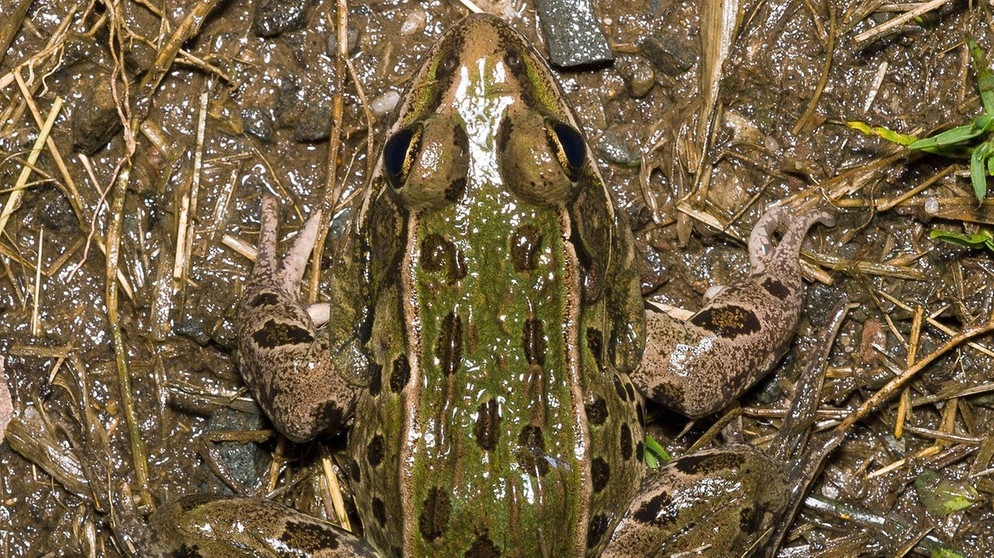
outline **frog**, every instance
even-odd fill
[[[328,302],[307,307],[298,291],[322,218],[318,210],[309,217],[284,257],[278,257],[279,203],[269,196],[263,200],[258,256],[238,305],[238,362],[247,387],[277,430],[295,443],[348,431],[343,469],[350,482],[364,533],[363,537],[265,499],[188,496],[164,505],[152,515],[151,556],[588,557],[663,556],[702,548],[707,556],[743,555],[761,543],[787,498],[789,480],[781,465],[749,445],[737,444],[689,453],[656,470],[647,470],[644,457],[645,397],[692,417],[710,415],[744,393],[780,359],[790,342],[804,303],[798,256],[807,231],[817,222],[834,225],[834,211],[819,209],[799,213],[777,206],[765,212],[749,238],[750,275],[716,295],[688,320],[661,313],[642,299],[639,253],[631,229],[596,167],[596,159],[545,60],[525,37],[498,17],[470,15],[432,46],[402,99],[373,174],[331,263]]]

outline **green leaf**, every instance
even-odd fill
[[[971,182],[976,196],[979,202],[983,202],[987,191],[987,183],[985,171],[986,161],[990,158],[991,152],[991,145],[988,141],[976,147],[971,154],[970,168]]]
[[[988,63],[984,51],[980,48],[972,37],[967,36],[966,40],[973,62],[975,69],[978,89],[985,112],[990,115],[994,115],[994,76]]]
[[[646,466],[651,469],[655,469],[672,460],[672,456],[657,442],[650,436],[645,436],[645,458]]]
[[[930,238],[940,240],[958,246],[973,248],[980,248],[994,245],[994,236],[990,231],[984,230],[974,234],[959,233],[938,229],[933,229],[929,234]]]
[[[849,127],[868,135],[872,135],[880,137],[888,141],[902,145],[908,146],[919,140],[916,137],[896,132],[884,127],[872,127],[865,123],[857,121],[848,121],[847,124]]]
[[[936,515],[947,515],[968,508],[979,500],[979,495],[976,489],[968,482],[948,478],[935,471],[929,470],[924,470],[917,477],[914,484],[919,500],[928,511]]]
[[[994,126],[994,117],[986,114],[977,117],[969,125],[959,126],[927,138],[922,139],[914,142],[908,146],[909,149],[929,151],[951,146],[956,146],[964,144],[969,140],[979,136],[987,132],[990,127]]]

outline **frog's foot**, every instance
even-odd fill
[[[154,534],[145,555],[162,556],[218,557],[223,556],[305,556],[317,558],[376,558],[376,551],[359,537],[341,528],[268,500],[194,495],[181,498],[162,506],[151,516],[149,523]]]
[[[704,548],[704,554],[693,553],[694,556],[722,557],[748,555],[745,549],[760,548],[764,538],[787,501],[788,486],[787,477],[780,466],[751,446],[735,445],[715,450],[705,450],[676,459],[655,473],[650,471],[642,483],[639,494],[633,501],[602,554],[602,558],[673,555]]]
[[[775,261],[780,265],[795,265],[798,260],[802,243],[810,227],[819,222],[826,226],[831,227],[835,225],[836,211],[834,207],[828,205],[797,214],[793,213],[788,207],[774,206],[768,209],[752,229],[749,242],[750,274],[764,273],[771,261]],[[786,230],[779,243],[774,244],[773,238],[776,230],[785,226]]]
[[[314,317],[328,321],[328,311],[319,305],[312,309],[313,317],[298,298],[299,285],[316,238],[321,215],[317,212],[307,221],[284,259],[277,259],[277,205],[274,199],[265,198],[262,209],[262,224],[257,260],[238,306],[237,329],[239,368],[255,398],[278,430],[292,440],[300,442],[310,440],[320,433],[340,429],[351,414],[357,387],[349,383],[332,362],[327,331],[317,329]]]

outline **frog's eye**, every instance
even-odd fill
[[[404,206],[411,208],[439,207],[459,199],[465,190],[469,156],[469,143],[463,124],[457,119],[434,115],[431,119],[407,127],[395,133],[386,143],[383,154],[383,174],[392,190]]]
[[[546,131],[550,146],[562,166],[564,171],[573,181],[577,179],[586,159],[586,145],[582,136],[575,128],[563,122],[549,119],[546,123]]]
[[[423,128],[419,123],[402,129],[391,136],[384,145],[383,156],[383,165],[385,177],[395,189],[403,186],[420,151]]]
[[[577,184],[588,170],[587,146],[583,137],[578,130],[563,121],[538,111],[528,109],[520,111],[510,110],[501,124],[496,137],[500,172],[508,188],[524,198],[536,203],[552,205],[566,204],[574,197]]]

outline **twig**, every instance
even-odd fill
[[[844,435],[853,425],[873,411],[885,401],[895,394],[897,390],[903,386],[922,370],[940,357],[964,342],[994,330],[994,315],[987,322],[979,326],[966,329],[951,338],[942,346],[908,368],[861,404],[859,408],[843,420],[836,428],[836,432]]]
[[[0,64],[2,64],[9,46],[20,28],[28,8],[32,3],[33,0],[21,0],[16,6],[14,6],[11,10],[4,18],[3,28],[0,32]]]
[[[932,1],[921,4],[914,8],[881,24],[859,34],[854,37],[854,42],[859,43],[874,40],[880,36],[886,34],[896,27],[900,26],[909,21],[921,15],[946,4],[949,0],[932,0]]]
[[[179,282],[182,289],[182,279],[188,275],[190,258],[195,231],[195,226],[191,221],[191,214],[195,214],[196,210],[203,162],[203,149],[205,133],[209,87],[205,87],[200,96],[200,109],[198,117],[196,143],[194,154],[194,162],[190,186],[182,197],[179,213],[176,240],[175,257],[173,269],[173,279]]]
[[[44,241],[44,227],[40,227],[37,242],[37,253],[33,299],[33,306],[31,320],[31,335],[36,337],[39,333],[38,314],[40,302],[41,280],[41,269]]]

